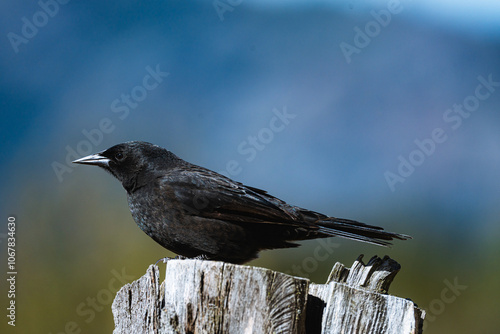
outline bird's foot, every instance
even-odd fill
[[[156,261],[155,265],[157,265],[160,261],[165,264],[170,260],[183,260],[187,259],[200,260],[209,260],[209,258],[207,255],[203,254],[192,258],[186,257],[187,256],[178,255],[173,258],[169,257],[165,257],[160,259],[157,261]]]
[[[192,258],[180,255],[178,255],[174,258],[176,259],[183,260],[187,259],[198,260],[209,260],[209,257],[207,255],[203,254],[201,255],[200,255],[193,257]]]
[[[165,264],[170,260],[178,258],[177,257],[175,258],[165,257],[164,258],[160,258],[160,259],[156,261],[155,265],[157,265],[160,261]]]

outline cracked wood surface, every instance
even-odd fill
[[[160,286],[158,267],[151,265],[143,277],[125,286],[118,292],[112,307],[115,320],[114,334],[129,333],[340,333],[421,333],[425,312],[417,307],[412,301],[386,294],[390,285],[400,267],[398,263],[388,257],[381,258],[373,257],[365,266],[360,255],[350,269],[339,263],[335,264],[326,284],[315,284],[304,278],[295,277],[266,269],[212,261],[190,260],[168,260],[165,279]]]

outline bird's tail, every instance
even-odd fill
[[[369,243],[382,246],[389,246],[392,244],[388,240],[398,239],[403,240],[411,239],[412,237],[408,235],[385,231],[380,227],[365,224],[354,220],[330,217],[316,220],[315,224],[319,226],[318,232],[319,232],[328,236],[335,236]]]

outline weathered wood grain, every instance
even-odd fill
[[[386,256],[383,260],[374,256],[365,266],[360,256],[350,270],[339,263],[334,266],[326,284],[315,284],[306,279],[292,276],[266,269],[212,261],[190,260],[169,260],[167,264],[165,279],[160,287],[158,267],[150,266],[146,274],[138,280],[125,286],[118,292],[112,307],[115,320],[114,334],[125,333],[421,333],[424,314],[413,302],[402,298],[387,295],[390,284],[401,266]]]
[[[159,333],[159,317],[161,306],[160,304],[161,300],[159,290],[159,274],[157,266],[150,265],[145,275],[139,279],[129,284],[127,284],[119,290],[112,305],[112,310],[115,320],[115,327],[114,334],[125,333]]]
[[[339,263],[334,266],[326,284],[310,284],[309,295],[318,298],[324,305],[320,333],[422,333],[423,320],[425,312],[417,307],[412,301],[394,296],[387,295],[389,287],[400,268],[398,263],[386,256],[382,259],[374,257],[365,265],[362,261],[361,255],[349,270]]]

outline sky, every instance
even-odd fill
[[[355,10],[371,10],[375,8],[382,8],[386,7],[390,4],[399,4],[403,7],[408,7],[412,9],[408,15],[417,19],[424,17],[448,28],[462,31],[463,33],[484,34],[496,36],[500,35],[500,2],[493,0],[485,0],[473,1],[461,0],[457,1],[449,0],[421,0],[417,1],[407,0],[397,0],[389,1],[379,0],[363,1],[355,0],[351,1],[333,0],[277,0],[271,1],[257,0],[253,2],[264,7],[269,7],[284,8],[297,6],[312,7],[318,6],[335,8],[347,12]],[[244,3],[241,1],[235,1],[235,3]]]

